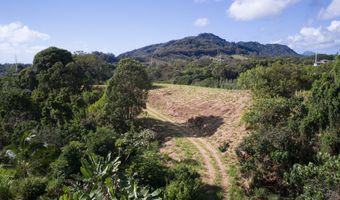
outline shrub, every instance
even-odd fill
[[[53,163],[50,165],[52,165],[53,173],[55,177],[66,178],[71,178],[71,175],[76,174],[80,172],[81,160],[83,156],[84,152],[85,149],[83,144],[79,142],[75,141],[72,141],[71,143],[67,145],[62,148],[62,152],[58,159]]]
[[[160,155],[154,151],[146,151],[140,156],[134,160],[133,161],[132,165],[127,169],[127,175],[136,178],[139,182],[141,184],[146,186],[150,186],[154,188],[158,188],[163,187],[166,185],[166,178],[168,173],[166,168],[162,164],[160,159]]]
[[[13,195],[11,189],[11,183],[12,181],[10,176],[0,173],[0,199],[3,200],[9,200],[13,198]]]
[[[198,173],[184,166],[181,165],[173,169],[172,174],[173,178],[171,182],[166,186],[164,195],[164,199],[171,200],[194,200],[203,199],[203,186]]]
[[[285,182],[283,177],[285,172],[289,171],[292,166],[296,163],[306,163],[311,160],[314,152],[311,146],[300,143],[297,135],[286,130],[275,129],[267,130],[259,130],[254,132],[241,143],[236,152],[239,160],[243,176],[251,180],[251,187],[260,187],[265,186],[273,192],[285,194],[287,191]]]
[[[340,197],[340,191],[338,186],[340,185],[340,155],[334,156],[333,157],[328,154],[319,153],[317,157],[317,163],[310,163],[307,165],[300,165],[298,164],[294,166],[290,173],[286,173],[286,178],[291,187],[291,193],[299,197],[296,199],[335,199]]]
[[[28,177],[30,178],[25,178],[20,185],[20,190],[19,190],[22,196],[23,200],[36,200],[39,196],[43,195],[46,191],[47,182],[45,178],[37,177]]]
[[[110,153],[113,153],[115,150],[115,142],[118,136],[117,135],[115,132],[108,129],[103,128],[99,128],[96,133],[90,134],[87,140],[87,145],[89,150],[94,153],[103,157],[104,157]],[[117,154],[118,154],[118,152],[114,153]]]
[[[226,142],[222,143],[224,144],[219,145],[218,149],[222,152],[222,153],[227,151],[229,149],[230,145],[230,141]]]

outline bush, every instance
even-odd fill
[[[307,115],[307,111],[305,107],[302,103],[303,99],[298,97],[290,98],[286,98],[279,97],[275,98],[266,98],[256,99],[254,103],[250,109],[243,115],[242,120],[246,122],[248,127],[254,129],[267,129],[277,127],[289,127],[295,131],[299,127],[296,123],[300,122],[305,115]]]
[[[294,96],[297,91],[310,89],[314,80],[316,80],[323,73],[323,68],[321,68],[317,71],[311,67],[303,67],[295,65],[291,65],[283,66],[277,63],[269,67],[257,67],[242,73],[238,79],[238,87],[244,89],[251,89],[254,96],[257,97],[267,97],[267,98],[279,96],[284,97],[290,97]],[[311,70],[315,73],[310,73]]]
[[[162,165],[160,158],[160,155],[154,151],[146,151],[140,156],[135,159],[132,164],[127,170],[127,175],[136,178],[139,182],[141,184],[146,186],[150,186],[154,188],[158,188],[163,187],[166,185],[166,178],[168,174],[166,167]]]
[[[261,187],[265,186],[272,192],[284,194],[287,194],[286,184],[284,178],[284,173],[290,170],[292,166],[296,163],[304,164],[311,160],[314,152],[312,146],[306,145],[300,142],[297,135],[286,130],[274,129],[269,130],[259,130],[252,133],[241,143],[236,152],[240,163],[242,173],[245,178],[252,180],[251,187]]]
[[[30,178],[25,178],[20,185],[20,190],[19,190],[22,196],[23,200],[36,200],[39,196],[43,195],[46,191],[47,182],[45,178],[37,177],[28,177]]]
[[[242,176],[250,180],[251,192],[260,198],[268,194],[273,193],[288,197],[303,199],[326,199],[339,197],[338,179],[339,163],[339,158],[330,156],[338,156],[340,148],[339,142],[340,114],[340,83],[339,79],[340,69],[339,63],[334,63],[333,68],[321,76],[321,72],[328,67],[315,69],[303,68],[299,69],[292,67],[287,68],[281,67],[281,69],[276,66],[267,68],[260,67],[246,72],[239,80],[242,86],[252,89],[255,95],[255,105],[242,117],[254,131],[241,143],[236,152],[240,162]],[[317,154],[321,152],[330,154],[321,158]],[[311,89],[309,91],[296,93],[297,90]],[[301,81],[309,79],[307,83]],[[298,73],[302,77],[296,77]]]
[[[181,165],[172,170],[172,174],[173,178],[169,185],[166,186],[164,195],[164,199],[171,200],[193,200],[204,199],[203,192],[203,186],[198,173],[184,166]]]
[[[223,153],[224,152],[228,151],[228,150],[230,146],[230,141],[226,142],[222,143],[224,144],[219,145],[218,149]]]
[[[62,152],[58,159],[53,163],[51,165],[53,173],[55,177],[64,178],[71,178],[71,176],[80,172],[81,160],[81,159],[84,155],[84,153],[85,149],[83,144],[79,142],[75,141],[72,141],[71,143],[67,145],[62,148]]]
[[[328,154],[319,153],[317,157],[317,163],[310,163],[307,165],[300,165],[298,164],[294,166],[290,173],[286,173],[286,178],[288,182],[291,186],[291,194],[294,194],[299,197],[296,199],[336,199],[340,197],[340,191],[339,187],[340,183],[340,155],[334,156],[333,157]]]
[[[115,150],[115,142],[118,137],[116,133],[115,132],[108,129],[103,128],[99,128],[96,133],[90,134],[88,137],[87,142],[87,146],[90,151],[94,153],[103,157],[104,157],[110,153],[113,155],[118,155],[118,151],[113,154],[112,154]]]
[[[11,189],[11,183],[12,181],[10,176],[0,173],[0,200],[8,200],[13,199],[13,195]]]

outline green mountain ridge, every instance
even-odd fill
[[[224,55],[232,55],[236,54],[245,55],[269,57],[284,56],[301,56],[286,45],[276,44],[263,44],[256,42],[230,42],[215,35],[211,33],[203,33],[196,36],[192,36],[186,37],[182,39],[169,41],[169,42],[151,45],[137,49],[119,55],[119,58],[126,57],[130,57],[138,59],[142,61],[149,61],[152,59],[176,59],[199,58],[205,56],[210,56],[212,57]]]

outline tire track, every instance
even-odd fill
[[[216,180],[218,175],[220,176],[221,180],[219,185],[223,190],[224,199],[226,199],[226,194],[228,185],[227,182],[227,178],[226,171],[219,153],[207,140],[203,138],[191,137],[193,135],[192,132],[189,132],[187,127],[178,124],[168,117],[162,114],[153,108],[147,105],[147,109],[148,113],[157,118],[163,121],[171,122],[182,136],[189,140],[192,144],[196,146],[202,156],[206,170],[207,176],[208,177],[207,184],[212,185],[214,184],[214,180]],[[213,158],[218,168],[216,172],[216,170],[212,163]]]
[[[206,169],[207,180],[207,184],[212,185],[213,185],[216,176],[217,176],[211,161],[210,157],[208,156],[208,152],[199,145],[194,139],[189,137],[184,137],[188,140],[194,145],[195,145],[202,157],[203,157],[204,165]],[[174,126],[181,135],[181,136],[186,135],[184,134],[188,131],[182,129],[184,128],[179,125],[176,125],[174,121],[173,121],[167,117],[161,114],[154,109],[148,106],[148,110],[147,108],[148,113],[157,118],[161,120],[166,121],[173,123]]]

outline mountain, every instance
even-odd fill
[[[173,40],[165,43],[156,44],[148,46],[128,52],[119,55],[120,58],[125,57],[131,57],[139,59],[145,61],[152,59],[171,59],[176,58],[180,59],[193,58],[198,58],[204,56],[209,56],[213,57],[223,55],[232,55],[236,54],[245,55],[251,55],[268,57],[281,56],[300,56],[295,51],[291,49],[287,46],[278,44],[261,44],[257,42],[229,42],[213,34],[209,33],[203,33],[196,36],[192,36],[177,40]]]
[[[315,52],[310,51],[306,51],[301,55],[306,56],[311,56],[315,55]]]

